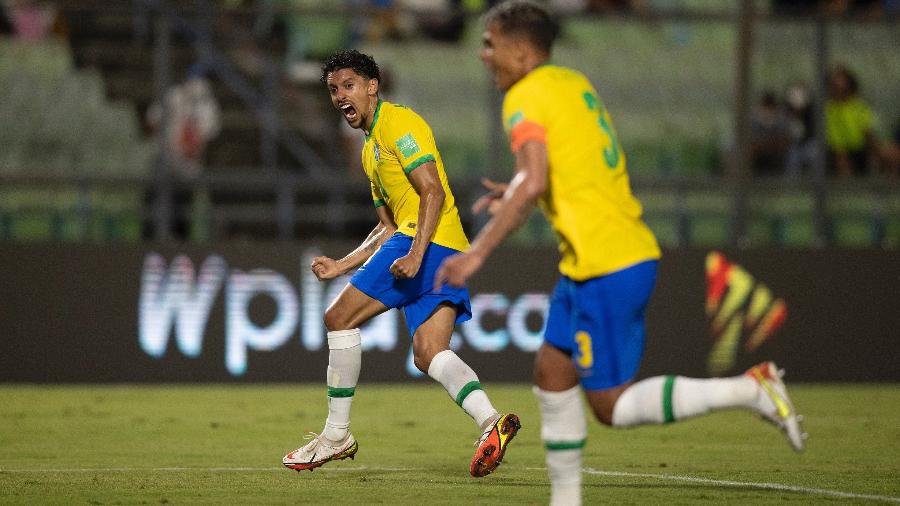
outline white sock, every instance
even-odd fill
[[[497,411],[492,405],[486,393],[482,389],[476,373],[451,350],[444,350],[433,357],[428,369],[428,375],[443,385],[450,396],[468,415],[472,417],[478,426],[483,430],[488,422],[498,415]]]
[[[758,384],[751,378],[744,375],[734,377],[702,379],[690,378],[679,376],[657,376],[637,382],[624,391],[613,408],[613,425],[617,427],[627,427],[651,423],[655,424],[666,423],[705,414],[716,410],[741,407],[755,408],[758,402],[759,394]]]
[[[583,403],[578,386],[562,392],[545,391],[535,386],[533,391],[538,400],[542,418],[541,435],[546,451],[546,460],[551,486],[551,506],[577,506],[581,504],[581,480],[582,449],[586,441],[587,427]]]
[[[350,410],[361,367],[361,338],[359,329],[344,330],[328,332],[329,356],[329,362],[327,370],[327,377],[329,413],[325,424],[324,433],[326,438],[333,441],[341,441],[348,435],[350,422]]]

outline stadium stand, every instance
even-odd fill
[[[6,123],[0,133],[0,141],[5,146],[0,155],[0,169],[6,175],[27,176],[35,181],[4,185],[0,197],[1,237],[16,240],[136,240],[142,206],[140,196],[142,189],[85,189],[77,183],[80,178],[146,176],[149,172],[153,150],[141,137],[135,112],[130,104],[106,100],[103,78],[95,71],[74,69],[71,54],[65,43],[57,41],[23,43],[4,39],[0,44],[0,87],[8,92],[1,106],[0,117],[16,119]]]
[[[130,8],[104,9],[105,2],[62,0],[58,3],[70,22],[69,44],[52,42],[26,48],[6,40],[0,43],[0,82],[11,98],[0,105],[4,117],[18,117],[17,127],[0,129],[2,172],[56,181],[52,186],[4,187],[0,211],[0,236],[14,239],[138,239],[143,187],[121,194],[108,189],[84,190],[77,185],[78,176],[148,177],[155,146],[144,138],[143,113],[155,97],[152,19],[142,28]],[[663,19],[650,22],[615,17],[602,19],[570,18],[555,60],[587,71],[609,107],[629,161],[629,168],[649,223],[665,246],[720,246],[728,243],[734,208],[730,195],[702,190],[719,177],[732,148],[735,34],[732,20]],[[460,42],[453,45],[420,39],[363,43],[361,47],[391,68],[393,96],[420,112],[433,125],[450,177],[465,191],[476,191],[479,174],[505,177],[511,165],[504,146],[489,145],[496,118],[489,117],[492,91],[477,56],[480,33],[472,21]],[[892,53],[896,25],[836,23],[828,33],[835,60],[851,56],[864,84],[864,92],[877,110],[890,111],[900,108],[900,95],[877,76],[900,74],[900,61]],[[813,79],[815,34],[810,24],[795,19],[761,21],[753,67],[754,87],[780,90],[792,81]],[[847,246],[900,246],[900,199],[872,186],[850,198],[838,195],[828,203],[828,238]],[[791,190],[748,197],[747,244],[804,247],[815,245],[815,195],[808,186],[790,185]],[[212,172],[236,175],[262,169],[261,126],[255,114],[231,88],[214,78],[215,93],[223,109],[223,131],[209,146],[207,164]],[[274,235],[274,191],[249,184],[235,192],[207,191],[202,194],[210,231],[193,236],[227,237],[252,232]],[[339,159],[333,115],[318,83],[279,83],[279,120],[331,163]],[[255,86],[263,86],[263,77],[248,55],[259,49],[279,61],[286,44],[274,33],[254,49],[246,37],[253,31],[254,13],[246,8],[219,12],[213,24],[217,41]],[[169,52],[170,80],[175,81],[198,58],[188,39],[176,33]],[[538,220],[519,233],[522,241],[550,242],[553,234]],[[297,200],[325,211],[341,204],[322,192],[298,195]],[[700,186],[643,187],[643,181],[696,180]],[[278,164],[296,168],[296,162],[279,146]],[[312,221],[296,225],[299,233],[322,233]],[[721,3],[698,1],[695,6],[714,8]],[[10,70],[24,65],[30,70],[24,76]],[[461,196],[463,213],[472,196]],[[347,215],[362,216],[364,209],[352,209]]]

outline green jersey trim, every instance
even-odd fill
[[[379,118],[380,110],[383,102],[380,98],[377,103],[376,110],[373,117],[373,121],[368,133],[365,138],[368,141],[372,134],[375,130],[376,125]]]
[[[404,169],[404,173],[409,174],[415,169],[424,164],[430,162],[436,162],[435,156],[431,154],[427,154],[420,157],[411,163]]]
[[[382,199],[378,199],[373,202],[375,208],[377,208],[385,205],[387,203]]]

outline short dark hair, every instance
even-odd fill
[[[497,5],[490,9],[485,16],[485,26],[496,23],[504,34],[517,34],[525,36],[537,48],[550,54],[553,45],[560,33],[560,26],[554,15],[541,5],[529,0],[508,0]]]
[[[326,83],[328,74],[338,70],[348,68],[367,79],[375,79],[380,82],[381,79],[379,67],[373,58],[356,50],[346,50],[334,54],[327,58],[322,67],[322,74],[320,79],[322,83]]]

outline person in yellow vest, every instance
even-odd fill
[[[508,184],[486,183],[492,192],[475,203],[475,209],[489,208],[493,215],[466,251],[447,258],[438,271],[434,286],[461,286],[480,269],[495,248],[540,206],[558,236],[561,277],[551,297],[543,342],[535,357],[534,388],[542,415],[542,433],[551,485],[551,504],[572,505],[581,503],[581,459],[587,431],[581,391],[599,422],[620,428],[650,423],[667,423],[722,409],[740,407],[750,409],[784,430],[791,446],[798,451],[805,447],[799,421],[775,363],[765,362],[736,377],[699,379],[671,375],[635,380],[644,346],[644,312],[654,287],[660,250],[653,234],[641,218],[642,208],[631,192],[625,156],[609,114],[593,85],[581,72],[550,63],[551,48],[560,30],[555,20],[542,5],[529,1],[513,0],[495,6],[486,15],[481,57],[499,89],[505,92],[502,115],[515,161],[515,175]]]
[[[327,374],[328,415],[324,429],[307,444],[283,457],[284,466],[297,470],[313,469],[333,460],[353,458],[359,446],[349,429],[351,404],[361,367],[360,325],[391,308],[402,309],[412,341],[415,366],[443,385],[452,399],[479,425],[481,432],[470,467],[470,475],[482,478],[496,469],[521,425],[515,413],[501,414],[494,408],[473,370],[448,347],[455,324],[471,319],[469,292],[464,286],[434,285],[435,272],[443,259],[469,247],[431,128],[419,115],[409,108],[379,99],[380,70],[373,58],[354,50],[335,53],[324,62],[321,80],[328,88],[333,104],[351,127],[364,131],[365,141],[362,151],[362,165],[370,184],[373,207],[380,221],[360,246],[342,258],[316,257],[310,267],[319,280],[330,280],[359,267],[348,284],[328,308],[324,317],[330,353]]]
[[[870,168],[870,162],[879,156],[878,142],[875,133],[875,115],[867,103],[860,97],[858,79],[850,70],[839,65],[830,72],[828,80],[828,98],[825,105],[825,131],[828,150],[828,165],[830,174],[842,177],[868,175]]]

